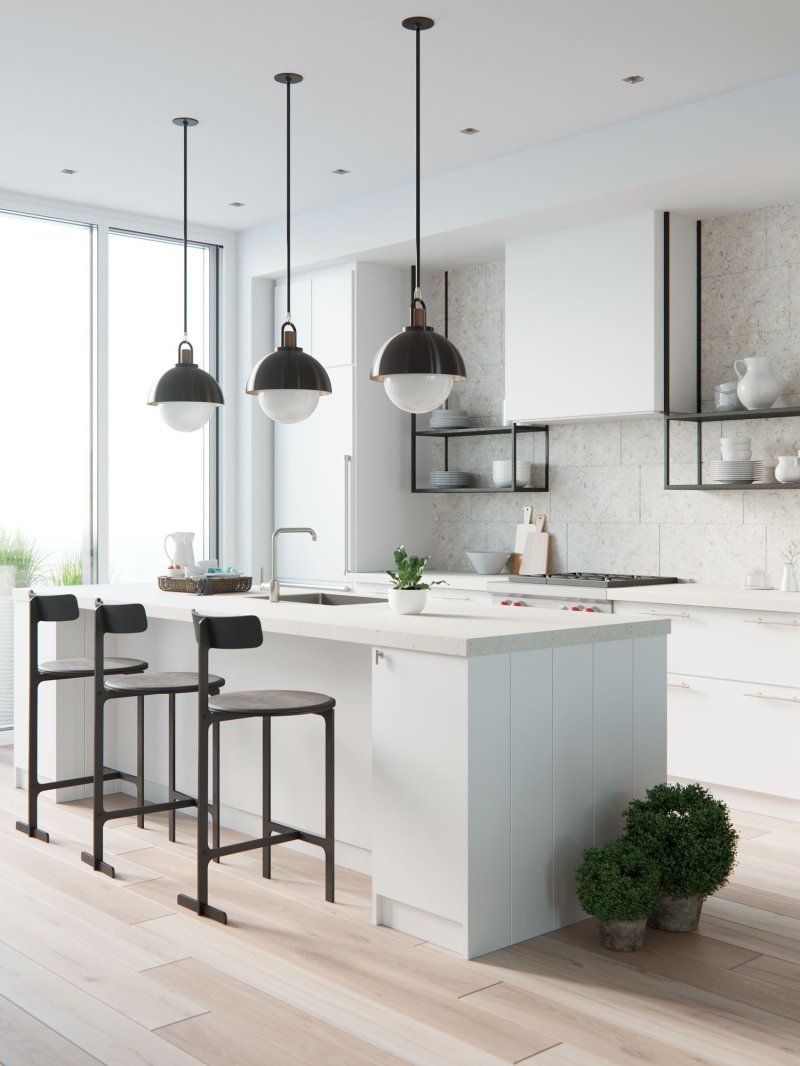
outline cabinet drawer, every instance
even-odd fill
[[[800,688],[727,681],[669,673],[668,678],[668,772],[675,776],[800,800]]]
[[[669,617],[673,626],[668,641],[668,668],[671,672],[731,680],[746,680],[766,684],[786,685],[800,688],[800,615],[710,608],[702,608],[630,602],[615,604],[615,612],[626,616]]]

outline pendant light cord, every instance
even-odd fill
[[[188,231],[187,226],[188,208],[188,124],[185,120],[183,126],[183,251],[183,296],[184,340],[188,335]]]
[[[420,136],[421,120],[420,97],[420,27],[418,24],[415,29],[416,47],[416,175],[415,182],[416,204],[416,290],[419,291],[421,287],[420,264],[420,245],[421,241],[420,232],[421,228],[420,217]]]
[[[286,85],[286,262],[287,266],[286,285],[286,320],[291,321],[291,203],[290,181],[291,177],[291,105],[290,101],[291,87],[291,80],[287,78]]]

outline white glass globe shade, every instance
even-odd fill
[[[171,401],[158,403],[158,409],[164,422],[172,429],[183,432],[191,432],[202,428],[210,419],[217,405],[211,403],[195,402]]]
[[[309,417],[316,409],[319,399],[320,393],[314,390],[296,389],[268,389],[258,393],[258,400],[261,407],[267,416],[276,421],[286,423],[292,423],[299,422]]]
[[[416,414],[430,412],[443,404],[451,392],[453,380],[450,376],[442,375],[409,373],[387,376],[384,380],[385,390],[392,403],[405,412]]]

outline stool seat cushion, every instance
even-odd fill
[[[67,678],[88,677],[94,675],[94,658],[70,658],[46,662],[39,665],[39,672],[54,678]],[[148,665],[147,661],[131,658],[109,657],[104,659],[104,673],[109,674],[119,674],[146,670]]]
[[[333,708],[336,700],[326,695],[314,692],[291,690],[252,690],[229,693],[209,699],[208,705],[210,712],[229,715],[240,713],[243,717],[261,714],[294,714],[319,712]]]
[[[196,672],[154,672],[140,674],[120,675],[105,679],[105,691],[135,695],[146,695],[197,692],[199,684],[199,678]],[[216,691],[225,684],[224,678],[209,674],[209,688]]]

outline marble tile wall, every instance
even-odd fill
[[[787,542],[800,538],[800,490],[664,491],[663,486],[663,420],[655,418],[553,425],[550,431],[550,492],[535,494],[442,494],[434,496],[434,548],[431,566],[453,570],[469,569],[465,550],[512,550],[515,526],[526,503],[546,513],[552,538],[552,570],[602,570],[672,575],[703,582],[741,584],[748,569],[764,567],[777,585]],[[701,379],[703,408],[711,408],[714,384],[733,379],[732,360],[749,355],[769,355],[783,390],[778,404],[800,404],[800,204],[788,204],[703,221],[702,346]],[[504,386],[504,266],[500,261],[449,271],[449,333],[468,363],[469,379],[453,389],[453,398],[484,424],[500,423]],[[752,439],[754,459],[796,453],[800,443],[800,418],[704,425],[704,455],[715,457],[720,431]],[[508,457],[508,439],[484,437],[462,442],[451,450],[451,465],[477,471],[480,484],[490,484],[491,459]],[[672,443],[672,480],[693,480],[694,426],[679,426]],[[443,275],[434,275],[429,300],[429,322],[443,330]]]

